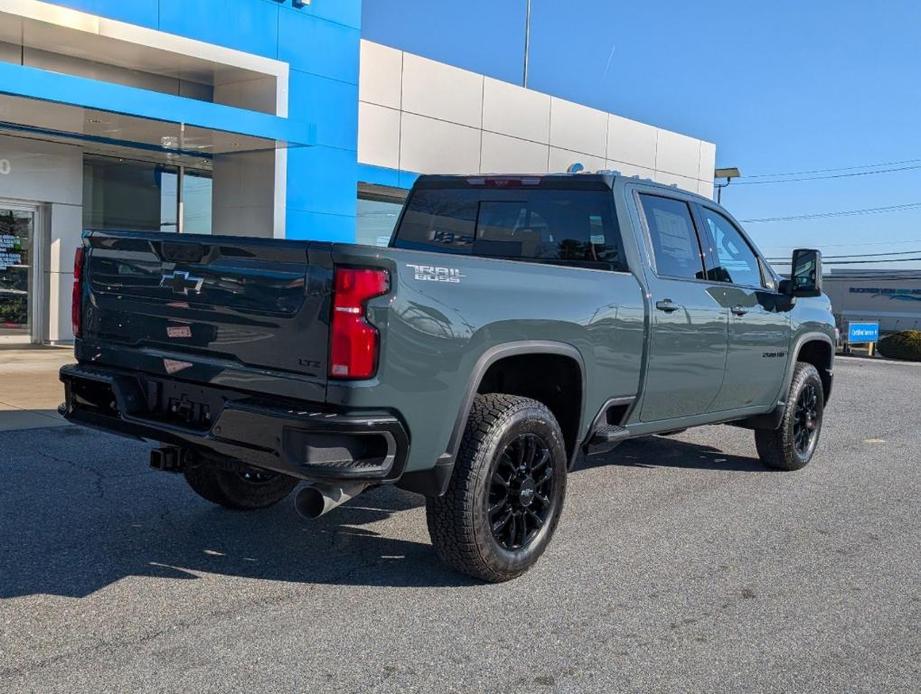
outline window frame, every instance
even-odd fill
[[[664,194],[660,191],[636,190],[636,196],[637,208],[641,216],[645,236],[651,261],[650,267],[657,278],[675,281],[693,282],[714,284],[708,277],[707,259],[692,201],[680,197]],[[656,255],[650,224],[643,201],[643,196],[665,199],[685,205],[688,210],[688,215],[696,238],[702,278],[677,276],[661,272],[659,268],[659,260]]]
[[[760,285],[745,284],[738,282],[728,282],[721,280],[710,280],[719,284],[749,289],[755,289],[763,291],[777,293],[777,283],[775,277],[775,287],[772,289],[767,286],[765,275],[767,264],[765,260],[747,235],[735,221],[725,212],[714,205],[694,202],[695,213],[699,215],[701,229],[710,239],[710,235],[705,227],[707,223],[704,214],[706,210],[721,217],[734,229],[753,255],[756,261],[760,278]],[[708,245],[711,262],[714,268],[719,266],[719,260],[717,250],[712,245]],[[707,268],[708,275],[711,268]]]

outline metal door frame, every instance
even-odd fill
[[[48,299],[50,294],[46,275],[49,254],[47,226],[47,206],[36,202],[0,198],[0,209],[31,213],[33,215],[30,293],[29,310],[29,335],[23,338],[10,336],[0,336],[0,345],[21,345],[42,344],[47,336],[49,309]]]

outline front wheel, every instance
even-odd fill
[[[762,462],[770,468],[788,471],[798,470],[806,466],[814,455],[820,435],[824,412],[824,393],[822,381],[816,368],[809,363],[797,362],[794,373],[783,418],[779,429],[755,429],[756,447]]]
[[[477,395],[473,405],[449,485],[444,496],[427,498],[426,508],[429,533],[439,557],[452,568],[484,581],[497,582],[509,580],[522,574],[535,564],[548,545],[560,518],[566,489],[567,459],[563,437],[557,421],[546,406],[532,399],[502,394]]]

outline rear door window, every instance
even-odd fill
[[[688,204],[684,201],[651,194],[641,194],[640,198],[647,224],[655,258],[656,270],[659,276],[683,279],[706,279],[700,245]]]
[[[612,195],[609,190],[495,189],[445,189],[418,189],[410,197],[393,245],[399,248],[470,254],[479,256],[573,265],[615,270],[626,270],[620,233],[615,214]]]

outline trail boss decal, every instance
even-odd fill
[[[459,269],[453,268],[422,265],[407,264],[407,267],[412,268],[414,272],[414,279],[420,281],[428,281],[454,283],[460,283],[461,279],[465,277]]]

